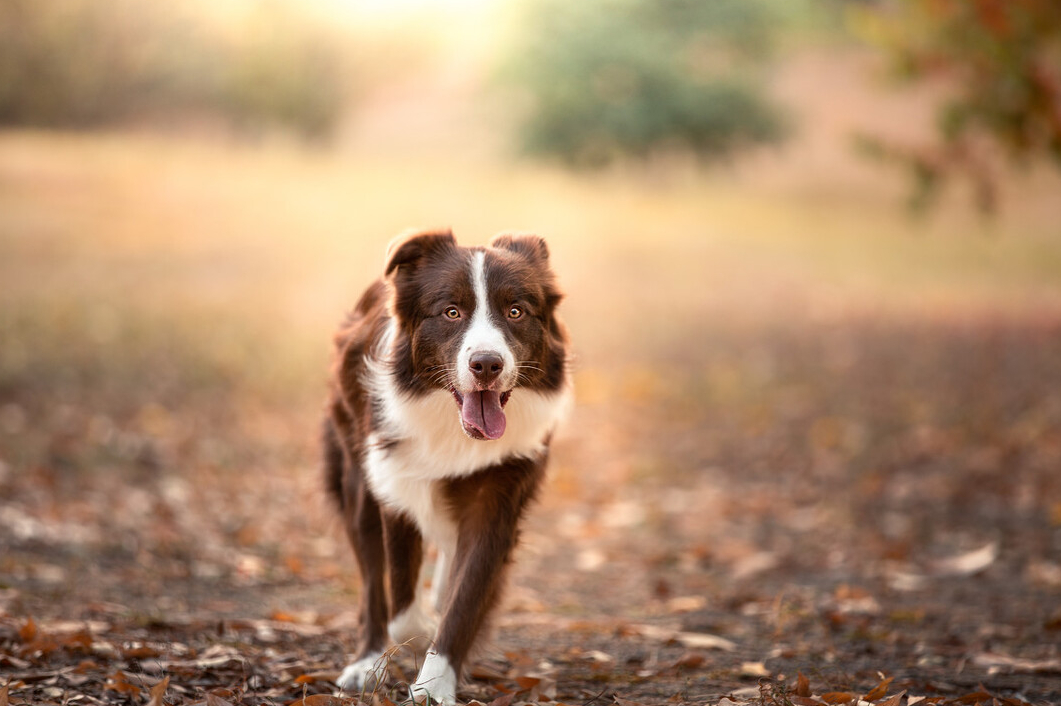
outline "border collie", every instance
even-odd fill
[[[340,508],[362,578],[360,650],[336,682],[344,690],[372,689],[383,679],[388,638],[396,644],[418,644],[427,651],[410,694],[416,700],[455,704],[458,678],[470,649],[501,594],[505,570],[518,539],[520,519],[542,483],[551,435],[570,401],[565,329],[555,314],[560,298],[544,240],[534,235],[500,234],[485,247],[459,247],[449,230],[406,235],[390,247],[383,277],[368,288],[335,336],[336,359],[324,435],[327,483]],[[420,577],[426,541],[436,545],[438,556],[429,594]]]

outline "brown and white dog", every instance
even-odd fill
[[[339,504],[362,577],[360,651],[337,680],[343,690],[373,688],[382,677],[388,638],[398,645],[412,641],[430,645],[411,692],[414,699],[454,704],[461,667],[502,590],[505,569],[516,545],[521,517],[542,483],[551,435],[566,409],[570,395],[565,331],[555,312],[561,296],[549,265],[546,243],[535,235],[500,234],[486,247],[459,247],[449,230],[408,235],[390,248],[383,277],[368,288],[335,337],[337,358],[324,440],[328,488]],[[438,555],[429,598],[420,579],[425,540],[437,546]]]

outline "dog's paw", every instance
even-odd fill
[[[433,651],[429,651],[421,668],[417,679],[411,688],[411,697],[416,703],[428,705],[439,704],[443,706],[456,706],[457,674],[445,657]]]
[[[337,685],[341,691],[350,692],[369,692],[374,690],[384,679],[387,667],[384,653],[372,653],[353,662],[345,667],[336,681]]]

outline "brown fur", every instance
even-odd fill
[[[365,386],[366,364],[392,318],[399,328],[390,363],[403,393],[416,396],[440,389],[439,367],[451,364],[457,353],[451,322],[438,315],[439,301],[469,309],[475,305],[473,289],[465,276],[473,249],[459,249],[448,230],[416,234],[391,249],[383,278],[370,285],[335,336],[336,360],[323,439],[327,487],[339,505],[363,581],[361,604],[362,638],[358,658],[380,652],[386,645],[388,620],[404,611],[414,599],[424,542],[415,521],[377,500],[362,467],[367,437],[379,428],[379,410]],[[469,474],[439,481],[434,492],[457,529],[457,544],[434,650],[445,656],[458,674],[474,641],[498,601],[525,510],[542,482],[547,454],[543,450],[530,457],[510,457]],[[518,386],[548,392],[559,391],[566,381],[565,332],[554,312],[561,297],[547,264],[548,251],[540,237],[501,235],[492,242],[487,280],[491,307],[503,311],[515,301],[526,313],[523,320],[504,323],[516,360],[533,362],[520,376]],[[401,439],[380,441],[385,451],[401,443]]]

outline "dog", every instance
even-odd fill
[[[341,512],[363,583],[360,602],[361,642],[353,662],[344,668],[336,683],[346,691],[373,689],[382,680],[387,644],[420,644],[427,651],[410,693],[413,700],[454,704],[462,666],[499,599],[525,511],[542,484],[551,439],[571,400],[566,331],[555,311],[562,297],[550,266],[548,249],[543,238],[528,234],[499,234],[485,247],[460,247],[449,230],[409,233],[389,247],[383,277],[369,286],[335,336],[335,363],[323,436],[327,486]],[[438,548],[430,594],[420,577],[427,541]]]

